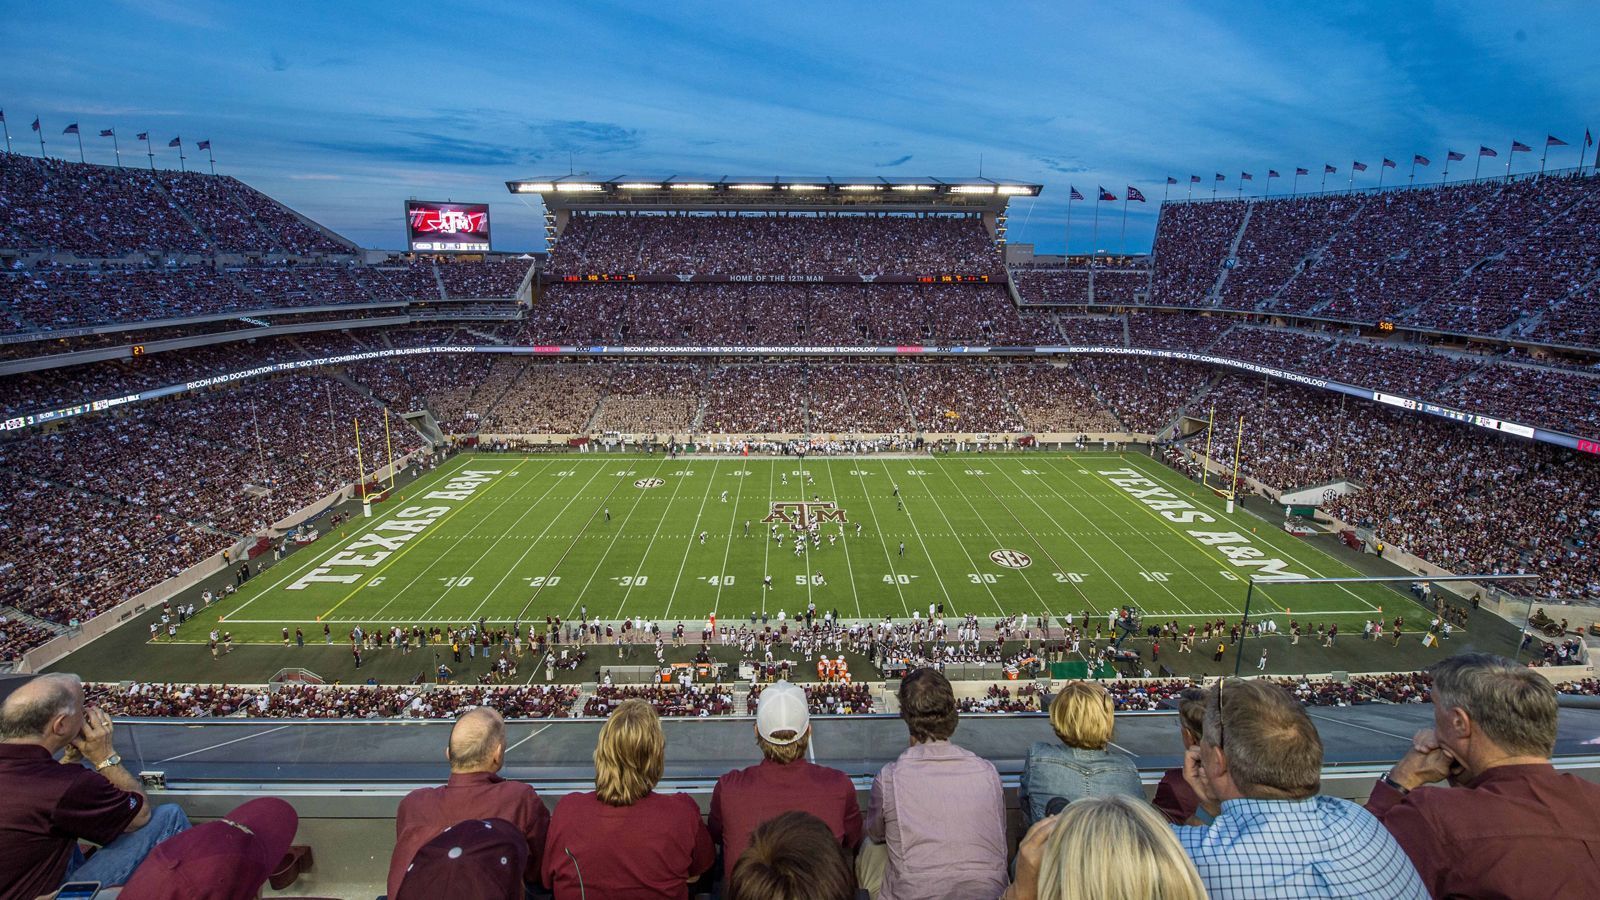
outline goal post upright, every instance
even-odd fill
[[[1520,581],[1536,579],[1541,576],[1533,573],[1516,574],[1492,574],[1431,576],[1423,575],[1391,576],[1366,576],[1302,577],[1275,575],[1252,575],[1248,577],[1244,607],[1240,624],[1241,632],[1237,644],[1234,677],[1238,676],[1242,666],[1244,645],[1249,635],[1250,609],[1254,590],[1257,585],[1376,584],[1408,583],[1421,581],[1432,582],[1461,582]]]

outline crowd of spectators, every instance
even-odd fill
[[[174,684],[169,682],[86,683],[86,699],[118,717],[185,718],[228,717],[329,719],[346,718],[369,719],[380,718],[429,719],[454,718],[471,708],[490,707],[507,718],[568,718],[578,697],[577,687],[564,685],[524,685],[474,686],[438,685],[410,686],[287,684],[266,686]]]
[[[1085,356],[1074,359],[1070,366],[1078,377],[1130,432],[1160,434],[1185,405],[1216,374],[1212,368],[1192,363],[1163,363],[1155,366],[1145,360],[1133,358]]]
[[[25,652],[44,643],[57,635],[56,631],[31,622],[22,620],[14,615],[0,614],[0,663],[9,663],[20,659]]]
[[[1010,365],[1001,367],[1002,383],[1027,428],[1034,432],[1077,433],[1105,433],[1125,430],[1071,367],[1040,363]]]
[[[509,298],[514,296],[529,272],[533,262],[527,259],[502,258],[477,261],[441,260],[434,266],[443,285],[446,297],[455,299],[474,298]]]
[[[1138,348],[1176,350],[1190,352],[1211,352],[1220,337],[1236,324],[1231,317],[1150,312],[1130,314],[1128,320],[1129,346]]]
[[[595,693],[585,701],[582,714],[587,717],[608,717],[626,701],[636,700],[648,703],[658,715],[665,717],[702,717],[733,714],[736,710],[732,689],[721,684],[659,685],[611,685],[601,684],[596,687]]]

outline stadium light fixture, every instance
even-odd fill
[[[538,183],[519,183],[517,187],[518,192],[534,192],[541,193],[554,191],[554,186],[552,183],[540,182]]]
[[[791,184],[783,186],[785,190],[802,192],[811,191],[819,191],[825,188],[821,185],[811,184]]]
[[[669,186],[674,190],[711,190],[715,187],[710,184],[702,183],[674,183]]]
[[[934,191],[933,185],[915,184],[909,184],[905,185],[894,185],[890,190],[904,192],[917,192]]]
[[[840,190],[850,192],[869,192],[879,190],[881,186],[866,184],[850,184],[840,186]]]
[[[996,188],[986,185],[954,185],[949,188],[951,193],[962,194],[991,194],[995,193]]]
[[[772,190],[774,186],[769,184],[734,184],[729,186],[731,190],[748,191],[765,191]]]
[[[617,186],[621,189],[628,190],[660,190],[662,185],[653,183],[624,183]]]
[[[1003,185],[996,188],[996,192],[1003,195],[1032,195],[1033,192],[1031,188],[1024,186],[1015,186]]]
[[[592,183],[560,183],[555,185],[556,192],[599,192],[604,190],[603,185]]]

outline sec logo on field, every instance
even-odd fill
[[[645,478],[634,481],[635,488],[645,489],[658,487],[664,484],[664,480],[657,478]]]
[[[992,562],[1003,567],[1015,569],[1022,569],[1031,565],[1031,559],[1028,555],[1018,551],[1006,549],[1000,549],[992,552],[989,556]]]

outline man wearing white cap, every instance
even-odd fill
[[[805,760],[811,734],[807,699],[803,689],[784,680],[765,687],[759,698],[755,726],[757,744],[764,758],[760,764],[725,774],[716,782],[707,825],[723,851],[725,879],[730,878],[734,864],[750,843],[751,835],[760,824],[788,811],[805,811],[824,821],[845,848],[855,850],[862,838],[862,817],[853,783],[843,772]]]

